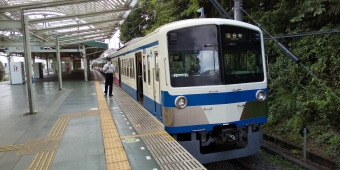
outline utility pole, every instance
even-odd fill
[[[244,0],[234,0],[234,9],[233,7],[234,13],[234,20],[241,21],[243,21],[243,13],[242,9],[243,3],[242,1]]]

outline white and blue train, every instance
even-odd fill
[[[260,149],[263,137],[261,127],[267,120],[267,82],[262,31],[256,26],[235,20],[211,18],[202,18],[178,21],[164,25],[145,37],[138,38],[111,55],[112,61],[116,68],[117,84],[164,124],[164,129],[171,135],[198,160],[202,163],[206,163],[243,157],[257,153]]]

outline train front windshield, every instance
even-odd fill
[[[167,34],[168,41],[169,63],[171,82],[171,87],[180,87],[201,86],[214,85],[233,84],[255,82],[259,82],[264,80],[263,65],[261,49],[260,33],[253,30],[232,26],[204,25],[206,26],[200,26],[181,29],[172,31]]]

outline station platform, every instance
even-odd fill
[[[182,169],[206,169],[199,162],[168,134],[164,131],[161,123],[151,115],[147,114],[147,111],[127,94],[114,84],[113,97],[103,96],[104,78],[100,73],[92,70],[88,81],[84,82],[84,74],[81,70],[72,72],[72,74],[63,74],[63,90],[59,91],[59,87],[57,74],[45,75],[43,79],[35,79],[33,86],[37,113],[32,115],[26,114],[28,110],[28,103],[26,85],[10,85],[6,83],[0,83],[0,170],[42,169],[63,170],[75,170],[79,169],[100,170],[108,169],[121,170],[128,169],[139,170]]]

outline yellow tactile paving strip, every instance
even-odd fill
[[[96,74],[94,74],[95,76],[95,84],[97,95],[99,111],[101,123],[103,139],[106,159],[107,170],[130,170],[131,168],[127,157],[120,139],[119,134],[112,117],[111,112],[109,108],[106,100],[104,96],[97,78]]]
[[[150,136],[154,135],[159,134],[166,136],[168,136],[173,139],[170,140],[174,140],[168,133],[164,131],[165,132],[159,132],[144,134],[138,135],[124,136],[120,136],[120,138],[132,138],[139,137]]]
[[[19,145],[14,145],[4,146],[0,146],[0,152],[5,152],[19,150],[23,147],[23,144],[17,144]]]
[[[117,86],[114,84],[113,89],[114,93],[113,94],[115,99],[124,112],[126,116],[134,127],[138,134],[130,136],[122,136],[119,138],[131,138],[140,137],[143,141],[158,164],[162,170],[182,169],[186,169],[205,170],[206,168],[201,164],[175,140],[172,136],[167,133],[164,129],[141,105],[137,104],[135,100]],[[100,90],[99,94],[103,92]]]
[[[87,112],[86,112],[66,114],[60,115],[60,116],[50,131],[48,135],[44,138],[32,139],[27,142],[17,154],[18,156],[30,154],[36,154],[32,161],[28,167],[27,170],[34,170],[38,169],[45,170],[49,170],[52,163],[61,141],[64,134],[69,121],[72,118],[77,118],[81,117],[85,115],[90,116],[94,116],[99,114],[98,110],[91,110]]]
[[[47,137],[43,138],[40,138],[30,139],[27,143],[23,144],[12,145],[4,146],[0,146],[0,152],[5,152],[19,150],[19,152],[15,155],[19,156],[33,154],[45,151],[50,151],[58,149],[56,147],[61,140],[69,119],[70,118],[74,118],[81,117],[85,115],[90,116],[98,116],[100,111],[96,110],[90,110],[90,111],[78,113],[65,114],[60,116],[56,123],[51,130]]]
[[[30,139],[27,143],[23,144],[12,145],[6,146],[0,146],[0,152],[5,152],[19,150],[16,156],[20,156],[32,154],[36,154],[27,169],[28,170],[49,170],[52,163],[66,129],[68,123],[71,118],[78,118],[86,115],[89,116],[98,116],[99,114],[98,109],[93,109],[86,112],[66,114],[61,115],[56,122],[50,131],[46,138],[40,138]],[[109,143],[108,147],[109,149],[122,148],[122,144],[120,143],[119,136],[117,136],[113,143],[113,144]],[[110,135],[105,137],[111,137]],[[124,169],[123,167],[118,169]],[[121,167],[119,166],[113,166],[116,167]],[[112,142],[112,140],[108,141]],[[106,140],[108,139],[103,139]]]

